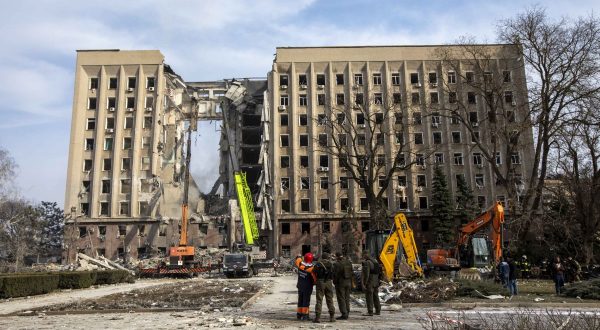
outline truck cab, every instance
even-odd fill
[[[223,256],[223,272],[227,278],[246,277],[256,275],[256,271],[253,265],[252,259],[250,255],[243,253],[228,253]]]

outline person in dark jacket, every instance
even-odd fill
[[[342,255],[340,252],[336,252],[337,261],[335,265],[334,285],[335,285],[336,296],[341,316],[336,319],[343,320],[348,319],[350,310],[350,294],[352,287],[352,279],[354,275],[351,261],[347,257]]]
[[[333,302],[334,289],[332,281],[334,277],[333,263],[331,262],[329,253],[323,252],[320,259],[315,263],[313,273],[316,274],[316,295],[315,318],[312,322],[319,323],[322,310],[322,303],[324,296],[327,304],[330,317],[329,322],[335,322],[335,306]]]
[[[511,296],[516,295],[518,294],[517,283],[517,269],[516,264],[513,258],[508,258],[509,273],[508,284],[509,291]]]
[[[366,316],[380,315],[381,308],[378,293],[379,282],[380,282],[379,278],[381,271],[381,267],[379,267],[378,261],[375,260],[370,256],[369,251],[364,251],[363,255],[361,284],[364,291],[366,300],[368,313],[363,315]],[[375,314],[373,311],[373,307],[375,307]]]
[[[298,269],[298,279],[297,284],[298,294],[297,315],[297,319],[302,320],[309,320],[309,312],[310,300],[316,278],[313,273],[314,267],[312,263],[313,259],[313,255],[309,252],[304,255],[304,259],[302,261],[302,257],[298,256],[295,261],[295,265]]]
[[[564,285],[564,278],[565,266],[561,261],[560,257],[556,256],[554,261],[551,266],[552,273],[555,284],[555,287],[556,295],[560,295],[561,293],[562,288]]]

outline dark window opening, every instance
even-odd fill
[[[290,234],[290,223],[281,223],[281,234],[285,235]]]

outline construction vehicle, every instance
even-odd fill
[[[371,230],[366,233],[366,246],[372,257],[378,258],[381,263],[384,274],[388,281],[398,278],[406,277],[423,276],[423,272],[415,242],[413,232],[409,225],[405,215],[402,213],[397,213],[394,218],[394,224],[390,231],[380,230]]]
[[[502,256],[502,226],[504,222],[504,209],[500,202],[496,202],[495,204],[459,229],[457,242],[455,247],[451,249],[432,249],[427,251],[427,265],[429,269],[438,270],[455,270],[463,268],[488,268],[499,263]],[[491,225],[490,238],[492,253],[490,253],[490,246],[488,243],[488,235],[482,231],[488,229],[488,225]]]
[[[394,218],[394,224],[387,239],[384,244],[382,249],[379,255],[379,259],[383,266],[384,274],[387,280],[390,281],[394,278],[395,272],[397,276],[403,273],[402,271],[398,271],[398,267],[396,268],[399,245],[402,244],[406,264],[410,267],[410,272],[420,277],[423,277],[423,271],[414,238],[413,232],[409,225],[405,215],[402,213],[398,213]],[[402,262],[398,265],[402,268]]]

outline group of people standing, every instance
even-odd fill
[[[319,260],[314,262],[314,255],[309,252],[302,257],[298,256],[294,262],[298,270],[298,278],[297,285],[298,291],[297,320],[309,320],[310,300],[314,285],[316,289],[315,317],[312,322],[321,323],[322,303],[324,297],[329,311],[329,322],[349,319],[350,307],[350,294],[354,273],[350,259],[338,252],[333,260],[329,253],[323,252]],[[361,285],[366,297],[368,316],[379,315],[381,310],[378,294],[378,288],[382,271],[378,262],[370,256],[369,252],[363,252]],[[334,289],[341,315],[335,319],[335,306],[333,301]]]

